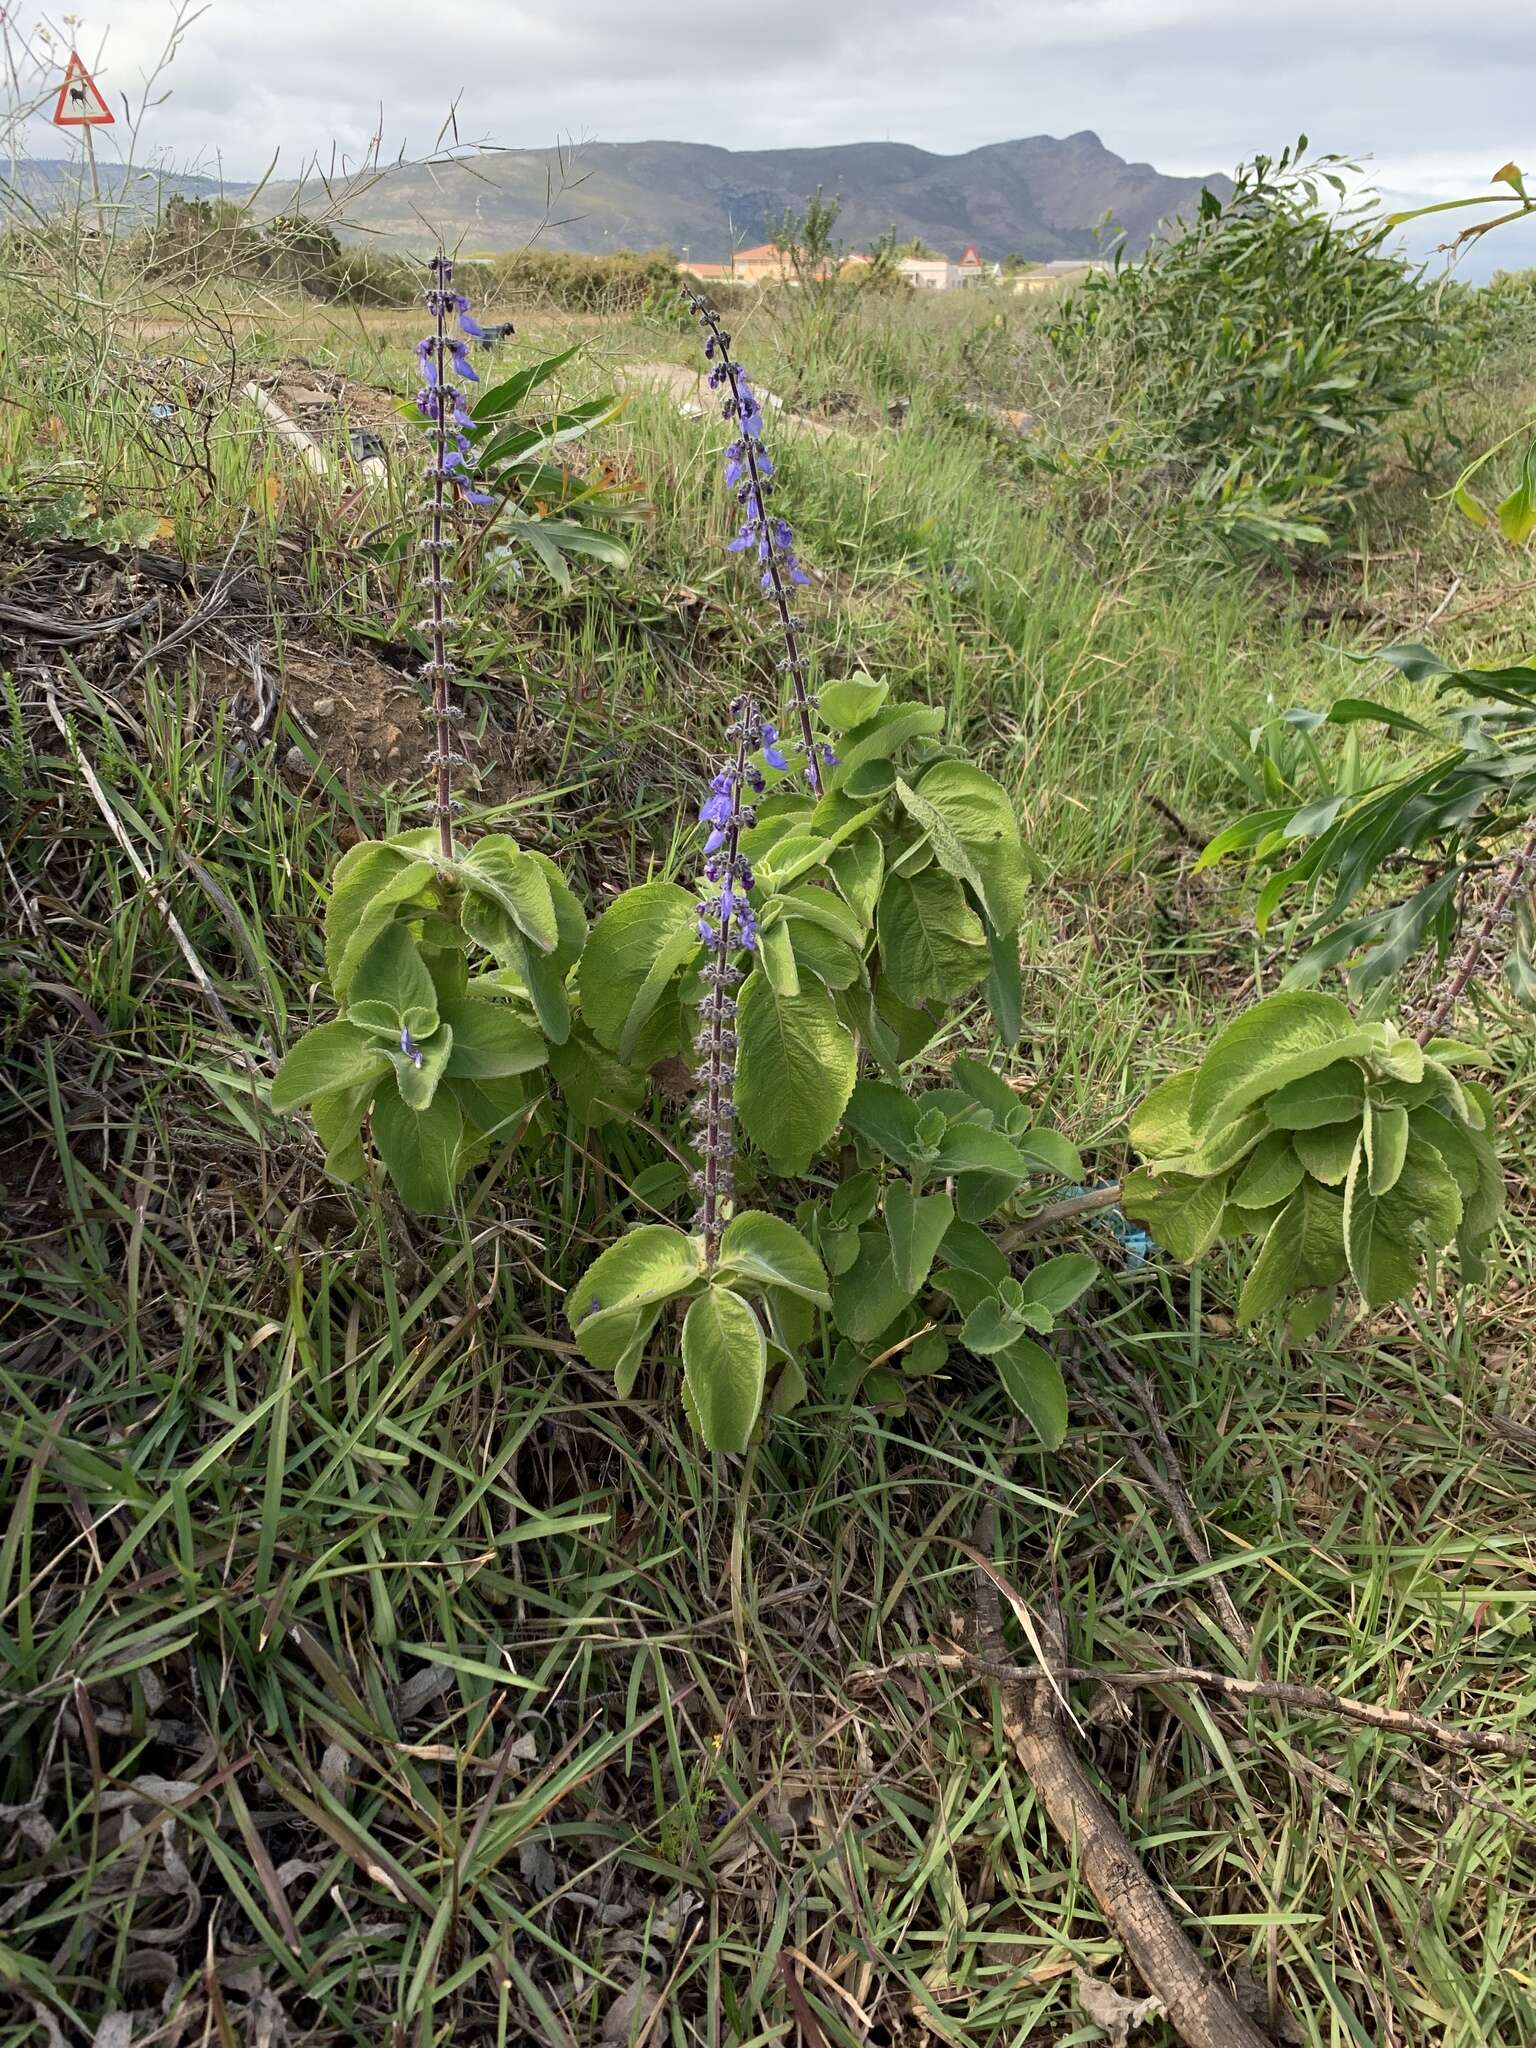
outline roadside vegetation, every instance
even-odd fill
[[[999,294],[760,290],[730,307],[809,582],[794,594],[817,681],[931,711],[928,738],[1006,790],[1034,874],[1018,894],[1016,1015],[976,973],[897,1066],[908,1093],[1000,1086],[1059,1147],[996,1215],[1010,1257],[1059,1203],[1048,1249],[1098,1273],[1050,1339],[1068,1407],[1047,1429],[983,1351],[925,1345],[916,1309],[893,1357],[817,1326],[793,1400],[736,1451],[702,1449],[663,1340],[617,1385],[567,1298],[615,1239],[684,1217],[689,1046],[668,1037],[638,1082],[599,1035],[443,1203],[365,1159],[344,1183],[307,1121],[271,1111],[278,1062],[341,999],[321,922],[339,858],[431,822],[437,733],[418,673],[432,646],[416,576],[424,435],[409,419],[423,268],[359,256],[321,228],[172,215],[155,238],[40,226],[0,243],[0,593],[4,1290],[0,1303],[0,2042],[695,2044],[921,2047],[1192,2038],[1174,2018],[1119,2005],[1144,1989],[1042,1787],[1040,1658],[1060,1664],[1071,1745],[1190,1938],[1264,2036],[1313,2044],[1536,2041],[1531,1634],[1536,1465],[1528,876],[1500,899],[1533,800],[1520,693],[1536,625],[1526,436],[1536,304],[1529,277],[1442,288],[1241,183],[1233,206],[1163,258],[1054,306]],[[552,862],[595,930],[627,890],[693,881],[697,818],[743,689],[777,703],[783,640],[752,572],[723,550],[741,515],[718,474],[727,429],[662,262],[469,258],[457,276],[495,340],[472,356],[486,386],[543,365],[517,402],[540,429],[499,449],[517,516],[459,572],[460,831]],[[1231,1220],[1199,1259],[1116,1189],[1148,1151],[1130,1112],[1309,957],[1312,985],[1426,1023],[1491,909],[1502,919],[1438,1023],[1481,1054],[1503,1186],[1473,1286],[1442,1235],[1400,1287],[1331,1293],[1310,1329],[1243,1308],[1255,1256]],[[1343,947],[1319,868],[1265,891],[1330,800],[1403,785],[1443,759],[1442,706],[1499,792],[1372,857]],[[879,1147],[869,1112],[838,1163],[759,1180],[828,1258],[870,1218],[834,1204]],[[1220,832],[1270,820],[1203,863]]]

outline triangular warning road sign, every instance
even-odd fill
[[[116,118],[78,55],[72,50],[52,119],[54,126],[85,126],[114,124]]]

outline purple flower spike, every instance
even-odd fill
[[[773,601],[786,647],[786,659],[779,665],[789,673],[798,737],[796,744],[811,791],[818,796],[823,793],[822,766],[815,741],[805,678],[806,665],[799,646],[799,624],[791,610],[789,591],[810,581],[798,558],[789,521],[769,511],[768,499],[774,488],[775,465],[763,441],[763,411],[742,365],[732,356],[729,336],[714,308],[699,294],[686,290],[684,295],[703,330],[709,385],[722,391],[721,412],[735,427],[724,456],[724,481],[742,509],[742,525],[726,545],[728,552],[753,554],[760,565],[760,587]]]
[[[430,602],[430,615],[424,623],[430,649],[425,671],[431,685],[437,742],[430,758],[436,769],[436,804],[440,851],[445,859],[453,859],[451,774],[453,764],[464,759],[452,727],[456,714],[449,692],[447,579],[443,560],[450,550],[450,519],[452,507],[492,507],[496,502],[494,494],[476,487],[473,474],[477,453],[467,437],[475,424],[456,379],[478,384],[480,380],[468,357],[468,341],[448,332],[448,320],[456,317],[464,335],[484,339],[486,332],[472,318],[468,297],[452,288],[453,260],[440,250],[428,263],[430,282],[423,296],[434,330],[415,345],[422,380],[415,399],[417,412],[431,424],[431,459],[426,470],[431,489],[429,530],[422,546],[428,564],[424,580]],[[400,1049],[419,1066],[421,1055],[403,1031]]]
[[[770,724],[764,724],[761,728],[762,754],[767,765],[781,772],[788,772],[789,763],[777,741],[777,728]]]
[[[732,758],[713,778],[699,815],[711,829],[706,842],[696,929],[710,956],[704,968],[700,1031],[694,1045],[701,1056],[697,1146],[702,1164],[693,1178],[701,1198],[696,1227],[704,1238],[707,1259],[713,1263],[734,1194],[736,1035],[734,990],[744,978],[737,957],[757,944],[757,920],[747,892],[753,887],[752,868],[740,849],[741,835],[756,821],[746,793],[762,786],[762,775],[749,760],[749,748],[760,740],[772,745],[775,728],[758,720],[748,699],[737,699],[732,706]]]
[[[403,1027],[400,1034],[399,1045],[402,1052],[418,1070],[422,1068],[424,1061],[424,1054],[414,1040],[408,1028]]]

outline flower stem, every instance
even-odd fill
[[[453,739],[450,711],[443,568],[444,526],[449,409],[444,396],[448,378],[445,289],[436,294],[435,357],[439,400],[437,408],[430,533],[431,663],[433,682],[433,709],[436,722],[436,809],[441,857],[450,862],[454,857],[451,782]]]
[[[756,443],[750,435],[742,434],[742,450],[751,484],[751,502],[762,516],[766,567],[787,653],[784,665],[789,673],[810,788],[819,799],[824,789],[814,738],[811,709],[804,678],[805,662],[798,643],[798,631],[783,573],[781,553],[767,510],[766,483],[759,468]],[[718,361],[725,373],[738,420],[741,414],[743,396],[739,380],[741,370],[730,353],[729,339],[714,308],[702,297],[686,291],[690,307],[707,328],[715,344]]]
[[[710,980],[705,1004],[704,1105],[702,1192],[699,1226],[704,1242],[706,1266],[715,1264],[724,1227],[722,1208],[734,1193],[734,1156],[735,1000],[730,991],[741,978],[730,961],[732,927],[736,917],[733,879],[737,874],[742,821],[741,798],[747,771],[748,737],[753,728],[752,704],[744,701],[737,727],[731,814],[724,835],[722,870],[727,879],[715,953],[706,971]]]

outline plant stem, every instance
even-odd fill
[[[724,1226],[720,1208],[733,1191],[734,1128],[734,1044],[726,1041],[735,1031],[735,1001],[730,991],[737,981],[730,959],[735,883],[741,825],[741,795],[745,782],[749,734],[753,728],[753,706],[745,699],[738,722],[731,814],[722,851],[726,893],[706,1007],[705,1102],[703,1177],[700,1223],[707,1265],[714,1265]]]
[[[773,598],[787,650],[786,660],[806,764],[807,781],[818,799],[823,793],[821,770],[815,746],[810,703],[804,680],[805,661],[799,647],[798,630],[783,577],[780,552],[767,511],[766,484],[760,473],[755,442],[744,433],[739,436],[751,483],[752,502],[761,514],[766,565]],[[730,354],[728,339],[712,306],[691,292],[687,295],[696,314],[706,323],[717,347],[718,359],[728,381],[738,421],[741,415],[740,368]]]
[[[437,378],[436,459],[434,467],[430,533],[431,669],[433,680],[433,707],[436,723],[436,808],[441,856],[449,862],[454,856],[451,789],[452,727],[450,707],[443,569],[445,494],[448,487],[445,469],[448,446],[448,407],[445,395],[448,376],[446,322],[446,278],[439,272],[436,299],[435,361]]]
[[[1418,1032],[1418,1041],[1422,1046],[1442,1031],[1453,1015],[1459,999],[1478,968],[1489,943],[1503,922],[1522,879],[1536,873],[1536,826],[1533,826],[1522,847],[1508,857],[1507,872],[1486,914],[1473,936],[1430,1017]]]

